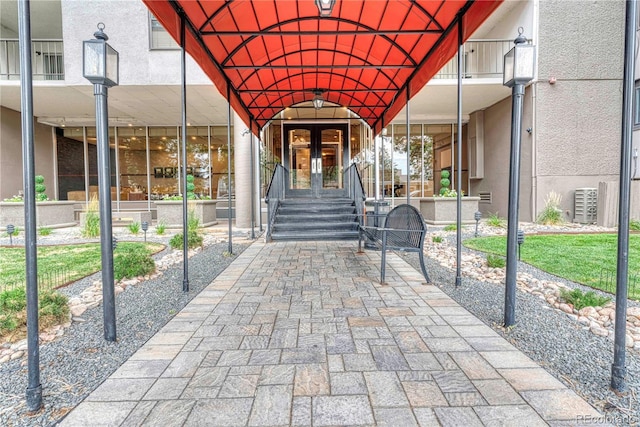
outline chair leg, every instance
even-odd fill
[[[386,262],[386,232],[383,232],[382,242],[381,257],[381,276],[380,283],[384,285]]]
[[[421,252],[418,253],[422,272],[425,278],[427,283],[431,283],[431,281],[426,270],[423,254],[422,250]]]

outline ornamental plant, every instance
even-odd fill
[[[36,194],[35,197],[36,201],[46,201],[49,199],[48,198],[45,192],[46,192],[46,187],[44,184],[45,178],[41,175],[36,175],[35,178],[35,190]]]
[[[441,176],[440,185],[441,183],[440,195],[444,197],[447,197],[450,191],[449,187],[450,183],[449,176],[450,178],[450,172],[446,170],[442,170],[441,172]]]

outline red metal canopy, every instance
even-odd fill
[[[456,54],[458,45],[458,25],[462,22],[463,40],[467,39],[503,0],[337,0],[330,17],[320,17],[315,0],[143,0],[149,9],[180,45],[181,16],[184,16],[186,28],[185,49],[195,59],[240,116],[248,123],[252,119],[256,131],[283,109],[313,99],[314,91],[321,90],[324,100],[349,108],[374,128],[376,134],[403,108],[409,98],[415,94]]]

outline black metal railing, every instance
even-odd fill
[[[357,168],[357,163],[353,163],[344,171],[344,181],[348,196],[350,198],[355,202],[356,212],[361,224],[363,223],[364,215],[364,203],[366,199],[366,195],[360,174]]]
[[[63,44],[62,40],[32,40],[32,72],[34,80],[64,80],[64,57]],[[20,80],[19,44],[19,41],[15,39],[2,39],[0,42],[0,80]]]
[[[271,241],[271,235],[275,218],[276,212],[281,200],[285,199],[285,192],[288,174],[288,170],[280,164],[276,164],[275,168],[268,187],[265,198],[265,202],[267,205],[268,216],[266,232],[266,240]]]

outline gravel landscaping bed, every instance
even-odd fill
[[[605,421],[611,425],[632,426],[640,424],[640,406],[637,399],[640,388],[640,354],[634,350],[627,350],[626,357],[628,395],[618,396],[610,390],[611,368],[613,361],[613,339],[594,335],[582,325],[565,314],[552,308],[544,300],[517,290],[516,305],[516,326],[509,329],[504,329],[504,286],[463,277],[461,286],[455,287],[455,270],[444,267],[436,260],[425,256],[425,262],[432,281],[443,291],[556,377],[604,414],[601,424]],[[572,287],[587,288],[546,273],[520,261],[518,272],[526,272],[538,278],[560,281]],[[403,258],[418,270],[418,258],[413,254],[402,254]],[[455,245],[455,232],[448,238],[451,245]],[[463,239],[473,236],[463,233]],[[463,247],[464,252],[472,252]],[[638,305],[634,301],[629,305]]]
[[[189,258],[189,273],[190,293],[182,293],[182,263],[176,264],[158,277],[128,288],[116,298],[117,342],[104,341],[102,305],[86,311],[81,317],[83,321],[73,323],[59,339],[40,347],[41,382],[43,389],[43,410],[32,416],[26,415],[25,394],[27,383],[27,367],[21,365],[26,362],[25,358],[0,365],[0,426],[52,426],[109,376],[233,261],[248,245],[234,243],[234,256],[225,255],[229,245],[225,242],[207,246],[204,250]],[[100,272],[76,282],[64,290],[66,294],[72,295],[89,286],[100,277]]]

